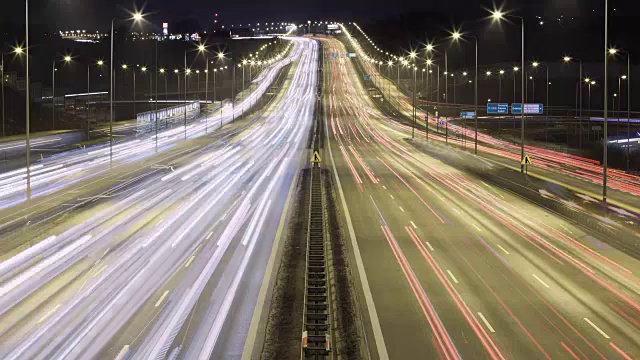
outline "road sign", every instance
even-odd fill
[[[370,79],[370,75],[366,74],[368,75],[364,75],[364,79],[365,81],[369,81]]]
[[[508,114],[508,110],[509,106],[507,103],[488,103],[487,106],[487,114]]]
[[[460,118],[465,119],[474,119],[476,117],[476,113],[474,112],[461,112],[460,114]]]
[[[524,155],[526,156],[522,159],[521,164],[524,165],[528,165],[532,164],[532,163],[528,155]]]
[[[527,114],[542,114],[543,112],[543,104],[532,104],[526,103],[528,104],[524,104],[524,113]],[[513,103],[511,106],[511,113],[514,114],[522,114],[522,104],[518,103]]]
[[[320,155],[319,155],[318,151],[314,151],[314,152],[311,158],[311,162],[314,163],[320,163],[321,161]]]
[[[349,58],[354,58],[356,57],[356,53],[346,53],[346,57]]]

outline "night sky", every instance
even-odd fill
[[[48,25],[50,29],[107,29],[110,18],[126,16],[126,9],[143,8],[146,13],[151,13],[148,19],[155,24],[165,21],[172,22],[195,17],[204,28],[213,18],[213,13],[219,13],[222,23],[233,24],[264,21],[295,21],[337,19],[345,21],[358,21],[365,22],[412,11],[426,11],[430,10],[459,15],[479,9],[493,7],[491,0],[328,0],[316,1],[282,0],[273,1],[255,0],[230,1],[194,0],[179,1],[173,0],[151,0],[146,2],[134,2],[128,0],[31,0],[32,23]],[[588,14],[589,10],[602,11],[604,0],[512,0],[505,2],[505,8],[521,9],[525,12],[553,16],[560,14],[567,16],[578,16]],[[24,6],[23,0],[3,1],[4,14],[0,15],[0,20],[5,23],[19,23],[23,22]],[[640,10],[640,5],[637,0],[610,0],[610,6],[619,12],[634,13]]]

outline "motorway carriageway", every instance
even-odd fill
[[[525,154],[529,155],[534,165],[529,167],[531,175],[539,174],[542,178],[568,185],[577,189],[586,188],[581,193],[587,196],[586,201],[598,201],[592,198],[600,198],[603,174],[603,168],[599,161],[578,156],[532,146],[525,145]],[[608,198],[617,204],[640,214],[640,207],[637,200],[640,195],[640,177],[628,174],[623,171],[608,168],[608,186],[611,190]],[[478,153],[497,161],[506,166],[520,169],[520,146],[496,138],[478,131]],[[375,66],[368,62],[361,62],[372,78],[381,79],[381,87],[390,92],[392,98],[397,99],[399,108],[405,116],[411,119],[413,110],[411,99],[398,90],[395,84],[383,76],[377,76],[378,72]],[[449,123],[449,141],[460,146],[473,147],[475,134],[472,124],[473,120],[468,120],[469,128]],[[430,138],[444,142],[444,135],[436,133],[437,122],[434,116],[429,115]],[[427,114],[419,108],[417,114],[417,121],[422,124]],[[425,137],[424,125],[416,129],[416,136]],[[406,134],[412,130],[410,126],[402,125]],[[360,50],[359,45],[349,36],[353,42],[353,46]],[[456,134],[460,134],[460,138],[456,139]],[[466,137],[464,144],[462,137]]]
[[[375,358],[408,359],[436,358],[547,359],[640,359],[640,285],[638,260],[608,245],[605,238],[501,188],[488,184],[418,150],[406,142],[407,132],[375,107],[359,79],[351,59],[329,57],[330,53],[347,51],[341,42],[324,39],[325,108],[327,140],[323,158],[336,177],[339,206],[347,224],[345,234],[354,254],[353,273],[358,277],[368,345]],[[470,161],[476,159],[457,149],[435,142],[430,147]],[[621,237],[639,236],[621,228],[615,228]]]
[[[114,143],[112,152],[108,144],[99,145],[61,153],[40,161],[36,161],[30,166],[31,176],[31,199],[42,197],[72,185],[97,176],[103,176],[115,166],[131,163],[174,147],[177,142],[207,135],[207,133],[233,121],[251,108],[270,87],[277,77],[279,70],[301,55],[302,49],[299,40],[293,40],[295,45],[287,57],[266,67],[255,81],[256,85],[253,91],[241,100],[233,108],[230,102],[225,105],[222,110],[208,116],[202,115],[188,123],[186,127],[180,126],[159,132],[157,136],[145,134],[136,138]],[[27,169],[25,167],[0,174],[0,209],[9,208],[25,201],[27,196]]]
[[[120,146],[113,156],[139,171],[125,174],[119,167],[112,170],[116,185],[101,192],[87,185],[91,178],[78,180],[72,188],[42,198],[50,201],[32,205],[17,212],[11,209],[0,212],[0,260],[0,359],[176,358],[199,359],[237,357],[242,352],[276,235],[281,232],[287,207],[286,202],[300,169],[309,161],[306,141],[311,129],[316,98],[318,45],[314,40],[291,38],[295,45],[291,57],[293,67],[282,91],[263,112],[225,127],[215,141],[205,135],[202,121],[188,127],[188,140],[169,144],[169,139],[184,136],[171,132],[162,135],[166,151],[154,154],[152,138]],[[109,161],[103,149],[82,163]],[[146,149],[136,153],[137,146]],[[103,169],[97,165],[91,172]]]

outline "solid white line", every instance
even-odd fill
[[[446,270],[449,275],[454,282],[454,283],[458,284],[458,280],[455,277],[450,270]]]
[[[271,252],[264,275],[252,319],[250,325],[248,334],[245,343],[242,359],[246,360],[254,358],[253,353],[256,350],[261,351],[261,349],[255,349],[256,340],[259,326],[263,315],[264,305],[267,297],[267,293],[271,284],[275,281],[274,274],[274,269],[276,265],[276,258],[279,252],[280,245],[284,227],[288,212],[289,206],[292,200],[292,195],[298,180],[297,173],[292,180],[282,213],[281,217],[274,239]]]
[[[477,225],[473,224],[472,223],[473,227],[475,227],[480,233],[482,231]]]
[[[399,209],[403,212],[405,212],[405,210],[401,207],[399,205]]]
[[[478,315],[484,323],[487,328],[488,328],[490,332],[495,333],[495,330],[493,328],[481,312],[477,312]]]
[[[194,259],[195,257],[195,255],[192,255],[188,260],[186,264],[185,263],[185,268],[188,268]]]
[[[209,233],[205,239],[205,240],[209,240],[212,235],[213,235],[213,231]]]
[[[166,290],[165,291],[163,294],[156,303],[155,306],[156,307],[158,307],[162,302],[169,292],[170,291]]]
[[[417,227],[413,221],[410,221],[411,224],[414,229],[417,229]]]
[[[501,246],[502,245],[497,244],[497,245],[504,253],[508,255],[510,254],[506,249]]]
[[[592,321],[585,317],[584,320],[588,323],[604,337],[607,339],[610,339],[610,337],[602,330],[592,322]]]
[[[430,243],[428,242],[426,242],[426,244],[433,253],[434,250]]]
[[[55,306],[55,307],[50,310],[40,318],[37,322],[37,323],[41,323],[42,322],[57,310],[61,305],[62,304],[59,304]]]
[[[548,285],[541,279],[536,275],[534,274],[532,274],[534,278],[538,280],[541,284],[548,288],[550,288],[550,286]]]
[[[560,223],[559,225],[564,229],[570,233],[571,234],[573,234],[573,232],[571,231],[566,227]]]
[[[335,163],[332,153],[330,136],[327,123],[325,120],[325,134],[328,144],[327,148],[330,156],[333,170],[343,210],[347,223],[348,230],[353,251],[356,262],[356,266],[362,287],[369,316],[373,332],[379,358],[383,360],[389,359],[389,357],[384,340],[380,323],[375,306],[367,276],[364,267],[363,262],[348,208]]]
[[[120,360],[124,359],[124,357],[128,354],[129,350],[129,345],[124,345],[124,346],[114,359],[115,360]]]

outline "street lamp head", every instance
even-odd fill
[[[590,78],[586,78],[583,80],[587,83],[590,83],[591,81],[591,79]]]
[[[520,71],[519,70],[519,66],[518,68],[517,66],[513,68],[514,72]]]
[[[147,68],[143,66],[141,69],[142,72],[144,72],[148,69]]]
[[[539,63],[537,62],[533,62],[532,65],[534,67],[538,67],[539,65]]]
[[[72,56],[67,55],[65,56],[64,57],[64,61],[66,62],[70,62],[72,58],[70,57]]]
[[[217,54],[218,59],[223,59],[224,57],[224,53],[220,52]]]
[[[615,48],[610,48],[608,51],[608,52],[610,55],[614,55],[619,51]]]
[[[144,18],[143,17],[142,13],[138,12],[137,12],[133,14],[133,20],[136,21],[140,21]]]
[[[122,66],[122,69],[127,69],[128,65],[126,64],[122,64],[121,68]]]
[[[178,69],[174,69],[174,73],[177,74],[179,73],[179,70]]]
[[[627,79],[627,75],[623,75],[622,74],[621,79],[626,80]]]
[[[503,19],[505,15],[502,11],[498,10],[494,10],[491,14],[491,17],[496,21],[501,20]]]
[[[573,59],[572,58],[568,56],[564,56],[563,59],[564,62],[569,62]]]
[[[200,52],[204,52],[206,49],[205,45],[204,44],[200,44],[198,47],[198,51]]]
[[[459,40],[462,36],[460,32],[456,31],[455,30],[452,34],[451,32],[451,37],[455,40]]]
[[[462,76],[467,76],[468,74],[466,71],[462,73],[464,75]]]
[[[104,61],[102,60],[98,60],[97,63],[98,66],[100,66],[104,65]]]
[[[416,53],[412,51],[409,55],[413,60],[417,55]]]
[[[430,65],[434,62],[430,59],[428,59],[426,62],[427,65]]]
[[[163,68],[159,69],[160,74],[161,73],[164,73],[166,71],[164,70],[166,69]]]
[[[434,49],[434,45],[430,44],[429,43],[426,47],[427,52],[428,51],[432,51]]]
[[[486,74],[488,76],[490,76],[492,74],[491,71],[487,71]]]
[[[186,74],[190,74],[191,73],[191,69],[187,68],[186,70]]]
[[[499,74],[502,75],[504,75],[505,71],[503,70],[499,70]]]
[[[533,77],[531,76],[528,77],[530,78],[528,79],[533,80]]]
[[[23,53],[24,51],[24,49],[20,46],[16,46],[13,51],[14,53],[19,55]]]
[[[592,80],[591,85],[595,85],[596,83],[597,82],[593,81]]]

